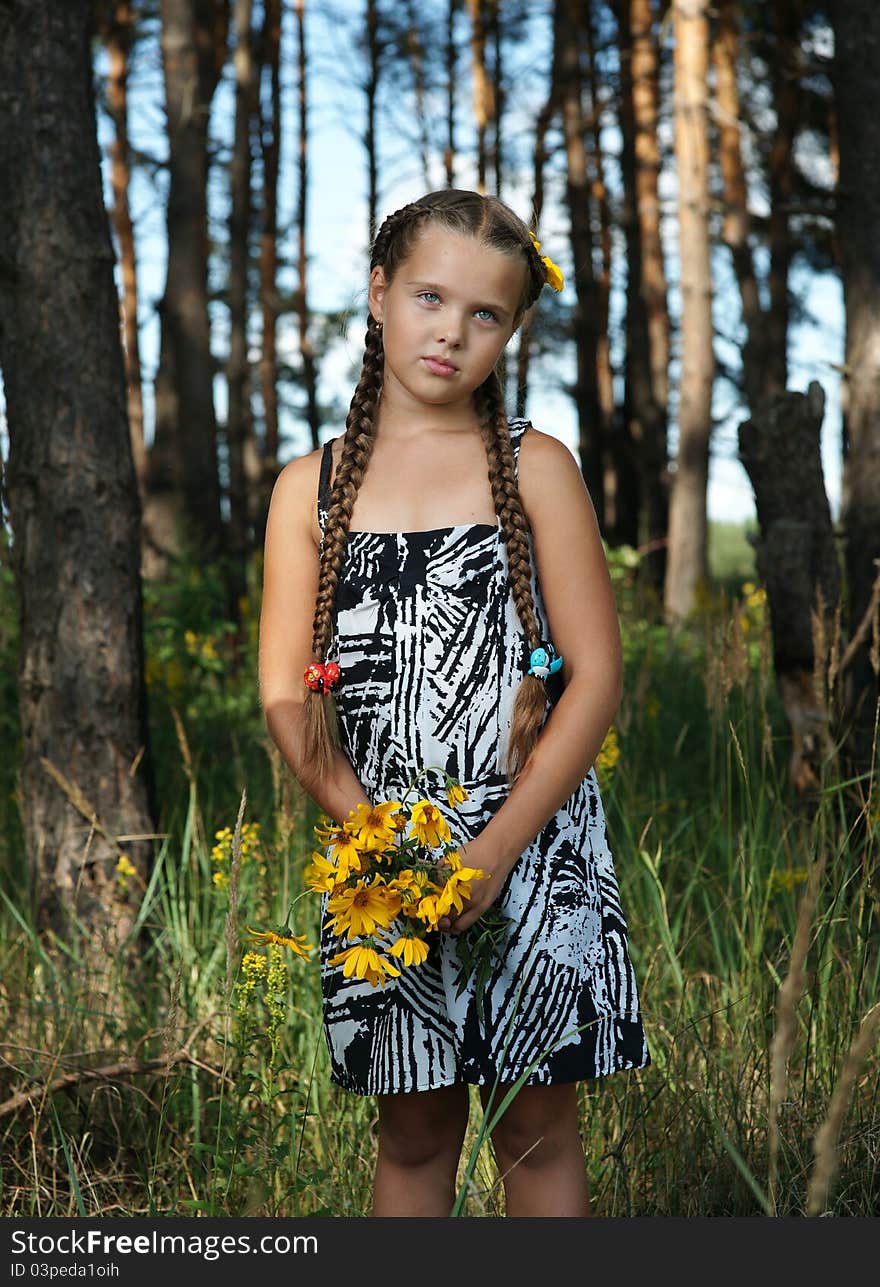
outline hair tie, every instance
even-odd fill
[[[564,279],[560,268],[547,256],[540,255],[541,245],[534,233],[530,232],[531,239],[535,250],[538,254],[545,271],[545,282],[555,291],[559,292],[563,289]]]
[[[304,673],[304,680],[306,685],[310,690],[317,691],[323,695],[335,692],[339,686],[341,675],[339,666],[334,662],[324,663],[314,662],[309,664]]]
[[[528,673],[546,682],[547,678],[560,670],[563,663],[563,656],[557,655],[553,644],[544,640],[540,645],[531,651],[529,662]]]

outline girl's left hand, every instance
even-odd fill
[[[459,851],[464,866],[478,868],[485,873],[484,878],[471,882],[471,896],[459,913],[452,912],[438,920],[438,928],[442,931],[458,935],[465,931],[495,902],[508,874],[508,869],[495,864],[488,855],[480,856],[478,843],[472,841],[460,846]]]

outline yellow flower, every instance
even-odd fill
[[[463,867],[452,872],[437,900],[437,911],[440,916],[447,914],[454,906],[456,914],[463,909],[465,901],[469,901],[471,895],[470,880],[485,878],[485,874],[479,869],[467,868]]]
[[[409,910],[409,914],[421,920],[431,929],[436,929],[441,914],[438,909],[438,894],[430,894],[421,898],[416,906]]]
[[[385,849],[392,844],[396,831],[395,822],[388,816],[401,807],[398,801],[389,801],[373,805],[359,804],[355,810],[350,811],[348,825],[357,838],[361,847],[369,851]]]
[[[425,940],[411,935],[401,935],[389,949],[390,955],[401,958],[405,967],[421,964],[427,957],[429,953],[429,945]]]
[[[338,868],[317,851],[313,851],[311,864],[304,870],[304,880],[311,890],[318,892],[332,892],[341,877]]]
[[[380,984],[384,986],[386,976],[399,977],[400,971],[387,958],[382,956],[373,948],[365,945],[358,944],[344,950],[329,959],[329,965],[343,964],[343,974],[349,978],[353,975],[366,980],[373,985]]]
[[[400,895],[383,884],[375,883],[367,886],[361,879],[354,888],[342,889],[330,897],[327,904],[327,911],[335,914],[328,924],[337,935],[346,934],[356,937],[373,933],[378,926],[387,929],[400,911],[401,903]]]
[[[411,812],[411,831],[417,838],[420,844],[433,848],[451,841],[451,833],[448,825],[439,809],[428,800],[422,799],[414,805]]]
[[[462,787],[460,783],[450,780],[447,789],[447,797],[449,805],[452,809],[469,798],[469,793]]]
[[[121,854],[116,865],[116,871],[124,877],[132,876],[137,874],[136,869],[125,854]]]
[[[252,936],[256,943],[261,945],[272,944],[287,947],[296,954],[306,959],[314,948],[314,944],[306,943],[306,934],[296,936],[292,935],[288,926],[278,931],[255,931],[247,926],[247,932]]]
[[[540,256],[545,269],[545,278],[546,282],[554,291],[558,292],[563,289],[564,281],[563,275],[559,267],[547,256]],[[533,233],[531,235],[533,244],[536,251],[540,253],[541,245]]]

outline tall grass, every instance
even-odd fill
[[[773,680],[765,606],[753,587],[706,594],[692,624],[676,633],[651,623],[624,559],[614,566],[625,638],[626,693],[615,728],[621,756],[601,761],[603,796],[652,1060],[649,1068],[580,1083],[581,1122],[596,1215],[869,1215],[880,1207],[877,1007],[880,985],[877,846],[880,812],[863,784],[842,782],[831,757],[809,806],[795,799],[787,781],[788,739]],[[117,961],[103,981],[88,973],[76,946],[41,941],[12,874],[25,864],[6,844],[0,902],[0,1214],[21,1216],[191,1214],[367,1215],[376,1142],[376,1103],[333,1087],[322,1031],[318,967],[291,958],[247,984],[248,926],[279,926],[302,890],[315,813],[264,734],[255,691],[255,609],[237,634],[218,614],[210,577],[189,573],[150,602],[147,638],[152,732],[164,832],[146,890],[135,890],[144,945],[136,971]],[[455,1211],[476,1218],[502,1215],[504,1198],[475,1087]],[[295,930],[316,942],[318,902],[311,894],[294,903]]]

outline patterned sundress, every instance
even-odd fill
[[[334,1083],[366,1095],[433,1089],[461,1081],[479,1084],[514,1081],[528,1069],[525,1084],[565,1083],[646,1066],[651,1062],[639,1010],[637,987],[594,768],[515,862],[496,901],[511,921],[501,956],[476,997],[473,976],[459,996],[456,936],[435,933],[428,958],[380,986],[343,974],[343,966],[327,964],[344,943],[324,927],[321,936],[323,1020]],[[517,686],[528,664],[525,640],[507,581],[507,555],[500,524],[467,523],[415,532],[349,532],[335,607],[335,637],[328,657],[341,666],[342,682],[336,697],[342,745],[370,801],[400,800],[416,769],[437,765],[463,784],[469,799],[450,811],[442,771],[420,777],[417,794],[441,808],[461,842],[474,838],[504,801],[509,790],[503,766]],[[332,463],[330,442],[324,445],[318,502],[321,530],[326,520]],[[532,591],[542,638],[551,638],[533,562]],[[528,420],[511,420],[508,427],[516,460]],[[328,895],[322,895],[322,926]]]

